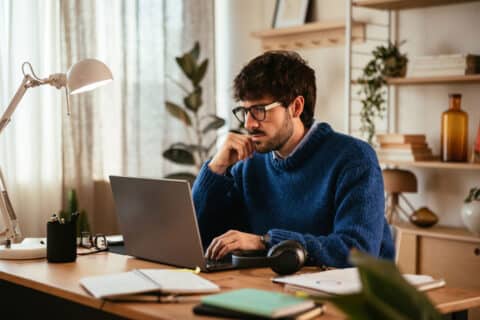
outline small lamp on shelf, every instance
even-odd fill
[[[73,65],[67,73],[63,73],[53,74],[46,78],[39,78],[35,73],[30,63],[25,61],[22,65],[22,70],[24,77],[22,82],[7,108],[0,119],[0,135],[10,121],[13,114],[22,98],[28,89],[47,84],[55,87],[58,89],[65,88],[67,103],[67,114],[70,115],[69,94],[71,95],[84,92],[89,91],[112,81],[113,77],[111,71],[105,64],[98,60],[94,59],[84,59]],[[0,169],[0,216],[3,220],[4,224],[4,230],[0,230],[0,238],[6,245],[0,245],[0,259],[22,259],[41,258],[46,256],[46,244],[39,241],[32,241],[32,239],[23,239],[20,229],[19,223],[8,195],[4,178]]]
[[[386,199],[386,214],[388,223],[391,224],[395,221],[395,216],[400,216],[401,213],[405,218],[409,219],[409,214],[400,204],[400,198],[404,200],[411,210],[415,210],[413,207],[403,194],[407,192],[412,193],[417,193],[417,180],[415,175],[410,171],[398,169],[385,169],[382,171],[384,182],[384,187],[387,194]]]
[[[403,215],[403,217],[415,225],[421,227],[430,227],[438,222],[438,218],[431,210],[426,207],[422,207],[416,210],[413,206],[403,194],[404,193],[417,193],[417,179],[413,172],[399,169],[385,169],[382,171],[384,182],[384,188],[387,193],[386,202],[386,214],[388,223],[391,224],[395,222],[395,216]],[[410,213],[400,205],[400,200],[401,198],[412,212]]]

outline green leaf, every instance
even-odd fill
[[[201,82],[205,75],[208,67],[208,59],[205,59],[200,65],[197,69],[193,78],[192,81],[194,85],[195,86],[199,86],[197,85]]]
[[[225,120],[215,115],[209,115],[210,118],[212,118],[212,121],[207,125],[205,127],[202,131],[203,135],[204,134],[212,130],[216,130],[220,128],[225,125]]]
[[[191,151],[187,149],[185,145],[181,144],[174,144],[168,149],[163,152],[163,157],[164,157],[169,160],[176,163],[186,165],[193,165],[195,164],[195,160],[193,155]]]
[[[364,293],[371,299],[375,298],[390,308],[392,312],[398,313],[407,319],[443,319],[439,312],[438,312],[424,293],[420,292],[406,281],[393,262],[374,258],[366,254],[355,250],[351,253],[350,262],[358,267]]]
[[[195,175],[189,172],[178,172],[176,173],[169,174],[164,178],[171,179],[182,180],[186,180],[191,184],[189,185],[193,185],[193,183],[196,177]]]
[[[195,74],[197,68],[196,63],[194,58],[191,54],[187,53],[180,57],[176,57],[177,64],[178,64],[185,75],[191,80]]]
[[[74,189],[70,189],[68,193],[68,210],[70,214],[77,211],[78,209],[78,202],[76,194],[76,192]]]
[[[201,87],[197,87],[197,89],[193,92],[184,98],[184,103],[187,108],[192,111],[195,112],[199,109],[203,102],[202,99],[202,89]]]
[[[176,104],[169,101],[165,101],[167,102],[165,104],[167,109],[170,114],[178,119],[188,126],[191,126],[192,122],[187,112],[182,108]]]
[[[197,61],[199,57],[200,53],[200,46],[198,41],[196,41],[193,48],[192,49],[189,54],[190,54],[195,61]]]

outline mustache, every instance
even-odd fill
[[[248,130],[248,134],[251,135],[255,135],[260,134],[264,135],[265,133],[263,131],[256,129],[254,130]]]

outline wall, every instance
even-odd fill
[[[480,53],[480,42],[476,36],[476,30],[480,30],[480,2],[402,11],[397,15],[398,29],[398,39],[408,40],[402,49],[410,55],[421,55],[447,53]],[[227,115],[232,104],[230,87],[232,80],[243,64],[253,57],[261,53],[260,41],[248,35],[253,31],[268,28],[271,22],[275,1],[233,0],[216,0],[217,74],[218,108],[227,107],[223,112]],[[397,90],[398,110],[396,117],[398,131],[405,133],[425,133],[434,153],[439,154],[439,133],[441,112],[448,108],[448,93],[458,92],[463,94],[463,108],[470,114],[469,139],[473,143],[480,117],[480,84],[470,84],[468,85],[447,85],[403,87]],[[460,208],[469,188],[480,183],[480,171],[424,169],[413,169],[419,181],[419,193],[407,195],[416,207],[426,205],[440,216],[440,223],[446,225],[461,226]],[[298,51],[316,71],[318,92],[317,96],[316,119],[328,122],[338,131],[344,131],[344,46],[335,48],[305,49]],[[344,20],[345,2],[336,0],[314,0],[314,20]],[[364,17],[379,14],[370,10],[356,10],[354,15]]]

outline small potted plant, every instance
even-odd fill
[[[470,231],[480,236],[480,187],[475,187],[470,189],[470,191],[467,197],[464,201],[464,204],[462,208],[462,218],[465,225]]]
[[[404,43],[402,41],[398,46],[390,42],[387,46],[377,46],[372,52],[373,57],[366,65],[361,76],[357,81],[361,85],[361,89],[358,93],[362,95],[362,108],[360,112],[361,127],[361,131],[366,137],[369,144],[373,144],[373,139],[376,130],[375,125],[375,118],[382,118],[386,109],[384,93],[383,88],[386,83],[385,78],[390,77],[405,77],[408,59],[406,55],[401,53],[397,47]]]

